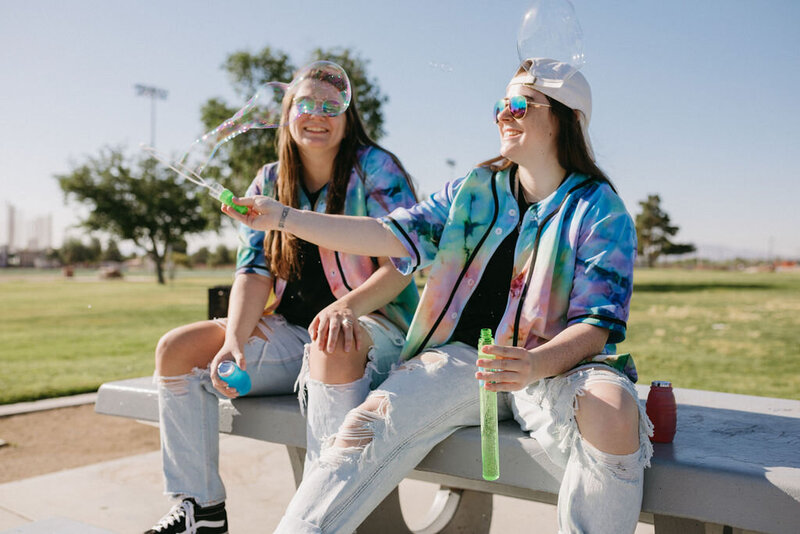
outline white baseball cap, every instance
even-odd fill
[[[564,64],[551,59],[543,58],[531,58],[523,61],[517,72],[524,70],[526,74],[523,79],[512,83],[521,83],[536,90],[574,110],[579,111],[579,121],[589,156],[594,160],[594,155],[588,131],[588,126],[591,118],[592,106],[591,90],[588,81],[579,71],[573,69],[559,78],[558,74]],[[519,73],[515,78],[522,77]]]

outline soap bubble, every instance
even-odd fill
[[[439,70],[446,72],[453,72],[454,68],[450,64],[446,63],[441,63],[433,61],[429,61],[427,65],[431,68]]]
[[[336,64],[328,61],[317,61],[301,69],[290,84],[271,81],[262,85],[251,99],[231,117],[195,141],[177,162],[170,166],[183,169],[182,175],[190,174],[197,178],[202,176],[204,170],[224,143],[252,129],[266,129],[286,126],[303,114],[320,115],[334,117],[344,113],[349,106],[352,94],[349,80],[343,68]],[[287,94],[293,97],[292,105],[286,117],[283,117],[283,101]]]
[[[559,87],[585,64],[583,48],[583,34],[573,6],[569,0],[534,0],[524,17],[518,33],[517,48],[520,63],[528,59],[533,60],[528,72],[536,79],[535,83],[548,87]]]
[[[295,119],[303,114],[308,114],[334,117],[344,113],[349,106],[352,96],[350,83],[346,73],[339,65],[328,61],[317,61],[301,70],[291,83],[288,92],[293,95],[293,104],[290,116]]]
[[[231,117],[196,140],[183,155],[178,162],[180,166],[185,167],[195,174],[200,175],[222,145],[235,137],[252,129],[274,128],[281,124],[281,104],[288,84],[276,82],[268,82],[260,87],[254,96],[250,98],[246,104]]]

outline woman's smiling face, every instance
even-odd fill
[[[551,155],[557,153],[557,120],[551,112],[548,101],[545,95],[521,83],[523,76],[513,78],[506,91],[506,98],[517,96],[524,96],[527,102],[527,107],[524,117],[517,119],[513,117],[507,104],[497,115],[497,122],[501,142],[500,151],[501,155],[516,163],[521,164],[533,157],[539,155]]]
[[[338,149],[346,131],[346,114],[342,113],[334,117],[330,117],[323,114],[316,114],[299,112],[295,103],[301,101],[315,103],[317,108],[321,107],[326,99],[333,100],[339,99],[339,94],[336,88],[328,84],[320,84],[310,80],[300,84],[294,96],[290,115],[293,119],[289,126],[290,132],[299,149],[304,150],[319,150]]]

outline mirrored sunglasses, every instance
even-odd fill
[[[293,100],[293,104],[298,115],[305,114],[331,117],[335,117],[343,113],[346,109],[338,100],[317,100],[310,97],[300,97]]]
[[[529,106],[538,107],[552,107],[548,104],[540,103],[534,101],[528,97],[521,95],[517,95],[511,97],[503,98],[497,101],[494,106],[493,113],[493,117],[495,124],[499,121],[498,117],[507,106],[511,115],[515,119],[520,120],[525,116]]]

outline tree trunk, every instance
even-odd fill
[[[154,261],[156,270],[157,278],[158,283],[162,285],[166,284],[164,276],[163,267],[163,256],[159,255],[158,250],[157,244],[155,240],[151,238],[151,242],[152,248],[150,251],[150,255]]]
[[[161,258],[155,259],[155,264],[158,283],[162,285],[166,284],[163,271],[163,262]]]

